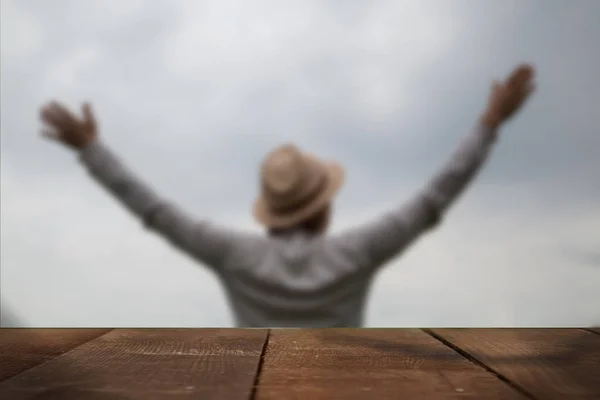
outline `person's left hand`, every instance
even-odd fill
[[[511,118],[523,105],[532,93],[534,89],[533,79],[535,74],[533,67],[527,64],[523,64],[514,69],[510,76],[503,82],[494,82],[484,117],[484,122],[493,127],[497,126]]]
[[[97,135],[97,124],[91,110],[91,106],[87,103],[83,104],[82,108],[83,118],[80,118],[72,113],[64,106],[57,102],[52,102],[41,108],[40,117],[42,121],[46,126],[42,133],[43,136],[57,141],[69,147],[76,149],[82,149],[96,139]]]

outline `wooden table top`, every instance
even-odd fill
[[[482,399],[600,399],[600,329],[251,329],[1,329],[0,334],[0,399],[22,400],[37,399],[117,400],[134,399],[277,399],[332,399]]]

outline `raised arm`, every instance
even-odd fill
[[[359,265],[368,268],[376,268],[398,254],[423,233],[438,225],[445,212],[471,182],[487,159],[502,123],[509,119],[524,103],[533,89],[533,69],[529,66],[519,66],[504,83],[494,83],[487,107],[471,133],[464,138],[450,158],[426,185],[403,205],[381,216],[374,221],[347,231],[332,238],[332,245],[354,258]]]
[[[83,119],[79,119],[59,103],[51,103],[42,109],[41,116],[44,123],[51,129],[44,132],[44,136],[54,139],[78,151],[82,162],[97,181],[119,200],[149,228],[155,230],[166,238],[173,244],[213,268],[221,267],[237,242],[241,239],[240,234],[210,224],[204,221],[198,221],[155,193],[153,189],[136,177],[98,137],[96,124],[89,105],[83,105]]]

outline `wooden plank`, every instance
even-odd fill
[[[600,327],[594,327],[592,328],[587,328],[585,329],[589,331],[600,335]]]
[[[28,369],[52,359],[88,341],[96,338],[110,331],[110,329],[25,329],[1,328],[0,333],[0,381],[4,380]]]
[[[458,348],[534,396],[541,399],[600,399],[600,336],[581,329],[435,329],[433,333]]]
[[[450,398],[497,399],[527,399],[523,395],[484,369],[474,364],[440,342],[419,330],[409,329],[279,329],[271,331],[257,390],[257,398],[262,400],[275,399],[347,400],[368,398],[377,400],[394,399],[446,399]]]
[[[214,399],[248,399],[252,391],[260,358],[267,335],[267,330],[205,329],[116,329],[111,332],[39,366],[0,383],[0,398],[19,400],[58,398],[62,400],[109,399],[145,400],[174,398],[179,399],[191,398],[207,400]]]

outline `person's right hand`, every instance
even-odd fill
[[[97,135],[97,125],[90,106],[87,102],[82,107],[83,118],[79,118],[62,105],[57,102],[51,102],[40,109],[40,117],[42,121],[46,126],[42,133],[43,136],[57,141],[69,147],[76,149],[82,149],[96,139]]]

